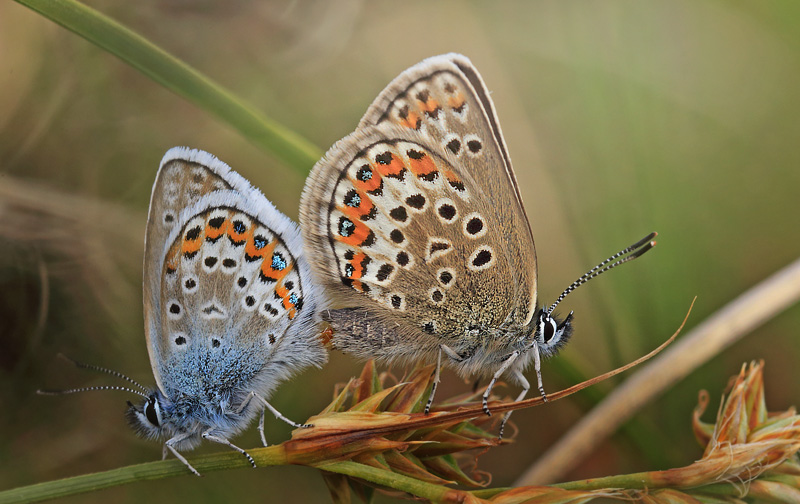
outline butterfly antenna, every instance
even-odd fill
[[[653,239],[657,236],[657,232],[653,232],[639,241],[611,256],[594,267],[567,287],[551,306],[548,308],[547,313],[552,313],[558,304],[569,294],[580,286],[586,283],[590,280],[620,265],[633,260],[639,257],[652,248],[657,244]]]
[[[74,365],[79,368],[108,374],[126,381],[134,385],[144,392],[148,392],[148,389],[143,386],[139,383],[126,375],[121,373],[104,367],[83,363],[72,359],[63,354],[59,353],[59,357],[63,358]]]
[[[112,390],[129,392],[143,397],[148,399],[148,395],[137,390],[126,387],[118,386],[94,386],[92,387],[87,387],[63,390],[52,390],[40,389],[36,391],[37,394],[42,395],[63,395],[89,391],[108,390]]]

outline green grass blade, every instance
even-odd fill
[[[236,98],[228,91],[199,72],[136,33],[97,11],[75,0],[15,0],[118,57],[158,83],[187,99],[231,125],[251,141],[305,176],[321,155],[319,149],[305,138],[270,119]]]
[[[175,477],[195,478],[183,463],[176,459],[169,459],[133,465],[105,471],[76,476],[0,491],[0,504],[19,504],[37,502],[81,494],[138,482]],[[251,467],[248,461],[238,453],[231,451],[190,457],[192,465],[203,475],[224,470],[239,469],[247,469]],[[287,464],[282,446],[274,445],[269,447],[249,449],[259,468]]]

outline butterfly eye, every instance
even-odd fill
[[[538,331],[538,335],[541,339],[541,343],[544,345],[548,345],[556,334],[557,328],[557,324],[554,318],[551,317],[546,311],[542,311],[539,316]]]
[[[543,340],[545,344],[549,343],[555,335],[556,331],[556,321],[548,316],[544,324],[543,331]]]
[[[156,399],[154,397],[150,397],[147,402],[145,406],[144,412],[146,417],[150,423],[157,427],[159,426],[159,420],[158,416]]]

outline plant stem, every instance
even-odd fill
[[[38,502],[51,499],[85,493],[102,489],[136,482],[180,476],[194,477],[183,463],[175,459],[133,465],[107,471],[88,474],[22,487],[0,492],[0,504]],[[224,452],[205,456],[191,458],[190,463],[202,474],[223,470],[251,467],[246,459],[237,452]],[[259,467],[288,464],[282,446],[277,445],[264,448],[249,449],[248,453],[253,457]]]
[[[645,404],[727,347],[796,302],[800,299],[800,258],[753,287],[716,312],[686,335],[673,346],[629,378],[588,414],[542,456],[515,482],[515,486],[550,483],[574,466],[641,408]]]
[[[415,496],[423,498],[433,502],[446,502],[453,499],[454,495],[462,492],[439,485],[425,482],[386,470],[350,461],[342,461],[322,464],[314,466],[322,470],[354,477],[390,488],[406,492]]]
[[[322,156],[320,150],[305,138],[256,111],[254,107],[239,100],[228,91],[190,66],[121,24],[93,9],[75,0],[15,0],[116,56],[166,88],[187,99],[231,125],[248,139],[300,173],[306,175],[315,162]]]

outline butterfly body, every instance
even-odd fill
[[[327,359],[326,351],[316,332],[320,309],[325,306],[325,295],[318,291],[302,252],[302,239],[296,225],[278,211],[257,189],[219,160],[205,152],[176,147],[165,154],[153,188],[145,242],[144,279],[145,326],[151,363],[157,386],[140,406],[130,406],[127,416],[132,426],[145,437],[165,439],[165,446],[194,470],[177,451],[192,448],[205,439],[225,444],[249,456],[229,441],[262,412],[260,429],[263,442],[263,412],[265,408],[293,425],[266,401],[279,383],[308,366],[321,366]]]
[[[343,309],[333,309],[322,316],[331,324],[335,335],[333,341],[336,349],[363,359],[375,358],[387,362],[404,364],[436,361],[443,343],[454,353],[444,362],[463,378],[492,376],[514,351],[520,352],[511,371],[525,369],[533,357],[531,353],[534,332],[528,328],[481,328],[475,327],[460,333],[444,334],[436,337],[412,331],[404,331],[399,326],[381,322],[367,316],[361,310]]]

